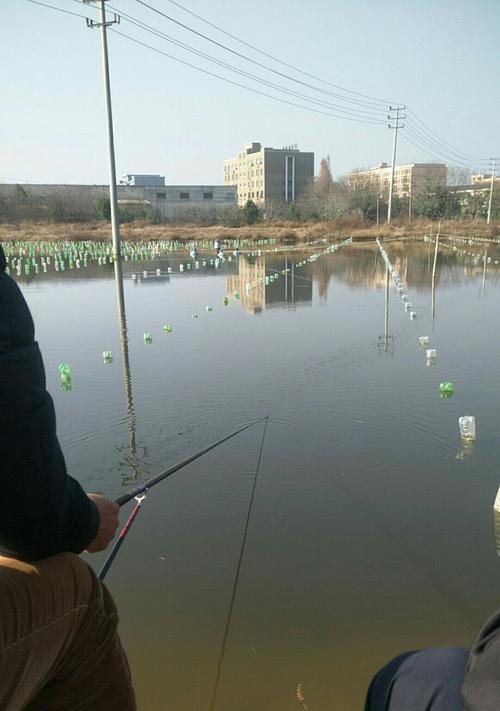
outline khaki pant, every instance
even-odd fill
[[[30,564],[0,556],[0,710],[8,711],[135,711],[136,707],[128,663],[117,633],[117,611],[109,592],[97,579],[91,568],[77,556],[70,553],[64,553]]]

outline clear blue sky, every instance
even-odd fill
[[[406,104],[442,138],[466,154],[482,157],[500,154],[500,54],[499,50],[500,4],[499,0],[420,0],[414,4],[397,0],[251,0],[179,0],[184,6],[234,34],[296,67],[356,92]],[[113,34],[109,38],[118,176],[128,172],[161,173],[170,184],[223,183],[223,160],[236,154],[244,142],[257,141],[276,148],[296,142],[301,149],[315,151],[317,168],[321,157],[330,153],[334,175],[340,175],[353,168],[391,160],[392,133],[385,125],[375,126],[312,113],[260,96],[202,74]],[[1,0],[0,59],[3,68],[0,128],[0,181],[106,183],[108,178],[99,31],[87,29],[83,20],[20,0]],[[202,40],[131,0],[110,0],[111,6],[236,67],[320,100],[333,102],[337,100],[264,71]],[[146,0],[154,7],[260,62],[336,93],[335,89],[276,64],[200,22],[167,0]],[[143,31],[123,20],[117,29],[183,59],[274,95],[279,92],[250,82]],[[402,130],[397,163],[445,159],[432,146],[432,157],[407,142]],[[96,18],[97,11],[71,0],[43,0],[51,5]],[[351,104],[350,110],[374,108]],[[419,128],[412,117],[408,127]]]

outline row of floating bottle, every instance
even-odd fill
[[[458,421],[460,434],[461,438],[465,441],[475,441],[476,437],[476,430],[475,417],[471,415],[460,416]],[[429,348],[430,340],[428,336],[420,336],[419,341],[420,347],[426,351],[426,365],[431,366],[435,364],[437,357],[437,350],[434,348]],[[441,398],[450,398],[454,393],[454,384],[450,381],[442,381],[439,386],[439,390]]]
[[[417,318],[417,314],[413,307],[412,303],[408,301],[408,297],[404,290],[402,282],[398,271],[394,269],[386,251],[382,246],[378,237],[376,239],[379,250],[384,260],[386,267],[390,274],[404,307],[405,312],[409,314],[411,320],[415,320]]]

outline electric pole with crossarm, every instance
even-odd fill
[[[487,223],[489,226],[491,216],[492,202],[494,186],[495,178],[496,158],[491,158],[491,180],[489,200],[488,206],[487,219]]]
[[[109,67],[107,39],[107,27],[120,21],[119,15],[114,14],[112,20],[106,20],[105,0],[82,0],[86,4],[92,4],[96,2],[100,3],[100,22],[87,18],[87,27],[92,28],[100,27],[101,31],[102,59],[105,95],[108,140],[109,162],[109,178],[110,200],[112,230],[113,250],[113,255],[115,262],[121,262],[121,249],[119,225],[116,172],[115,163],[113,126],[111,100]]]
[[[388,116],[389,121],[388,128],[394,129],[394,134],[392,158],[391,175],[390,179],[388,208],[387,219],[387,223],[390,223],[391,219],[394,179],[396,155],[397,137],[399,127],[400,129],[405,127],[399,123],[401,120],[406,118],[406,115],[400,115],[400,111],[405,110],[406,106],[398,107],[394,107],[390,106],[389,109],[391,113]],[[394,125],[390,124],[394,121]]]

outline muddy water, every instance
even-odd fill
[[[260,469],[254,480],[264,426],[252,428],[152,490],[107,580],[120,608],[122,634],[132,665],[141,711],[228,711],[300,709],[297,686],[309,711],[359,710],[372,673],[394,653],[431,645],[468,645],[482,620],[500,604],[500,561],[496,552],[492,508],[499,482],[500,426],[500,335],[498,324],[500,249],[490,248],[491,263],[483,270],[482,248],[466,247],[480,256],[462,254],[445,240],[438,258],[434,318],[431,312],[432,244],[386,244],[387,253],[401,275],[418,319],[411,321],[392,285],[386,303],[385,266],[375,246],[347,247],[299,266],[305,253],[274,254],[178,272],[185,255],[124,266],[128,355],[124,368],[112,266],[19,279],[32,310],[58,415],[58,429],[70,471],[89,490],[114,496],[255,417],[270,415]],[[464,414],[476,415],[478,438],[475,447],[464,448],[459,441],[457,419]],[[427,334],[439,354],[434,366],[426,367],[418,336]],[[57,367],[62,361],[72,364],[72,391],[61,392]],[[442,400],[437,389],[442,380],[454,381],[455,395]],[[113,350],[114,362],[104,366],[102,351]],[[144,344],[143,332],[153,333],[153,343]],[[131,272],[150,274],[133,282]],[[173,324],[172,334],[162,332],[165,323]]]

